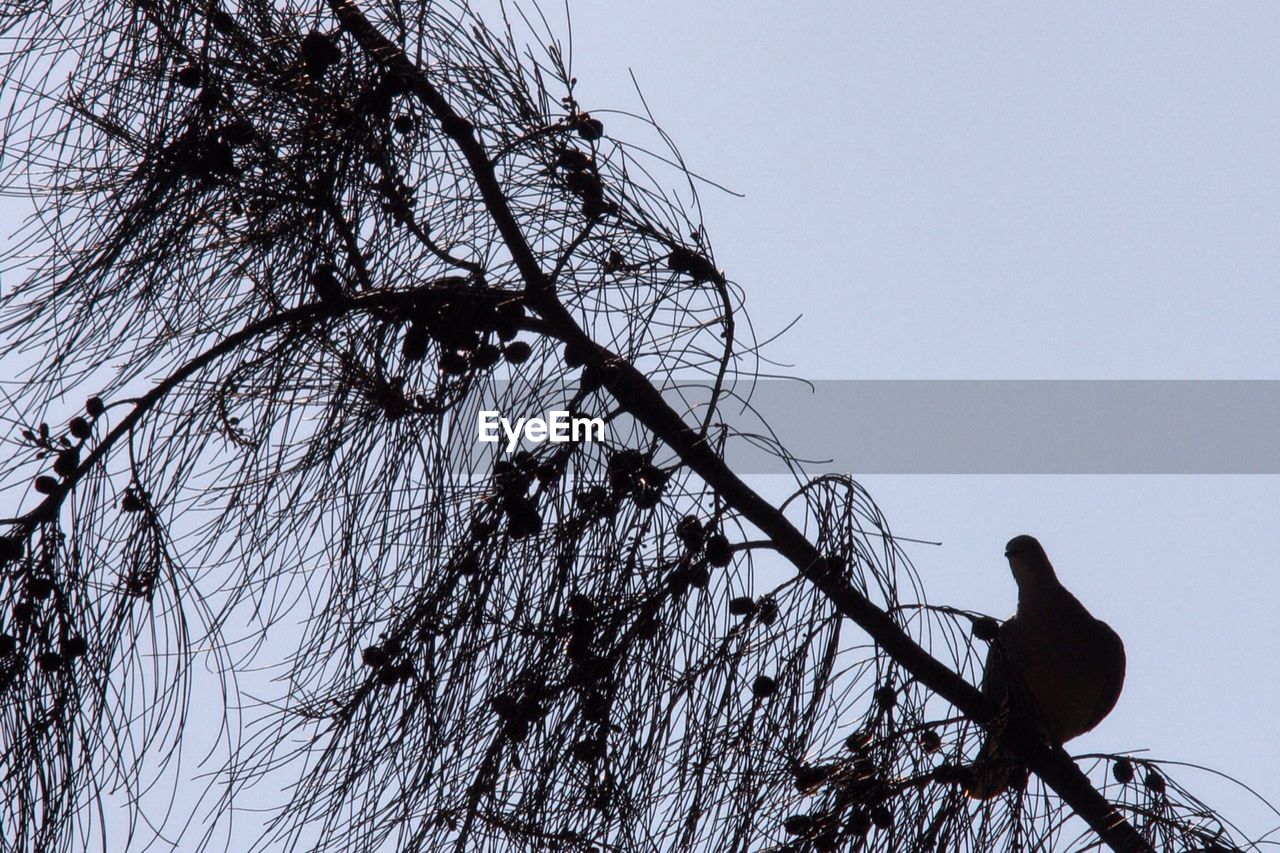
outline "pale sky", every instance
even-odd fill
[[[925,3],[597,2],[572,5],[578,97],[588,106],[637,107],[628,72],[634,71],[649,105],[694,170],[747,195],[741,200],[707,189],[701,194],[717,263],[744,288],[762,338],[802,313],[799,325],[769,350],[810,378],[1280,378],[1280,160],[1275,155],[1280,139],[1280,5],[1264,3],[992,4]],[[945,543],[910,548],[933,600],[1007,615],[1016,594],[1001,551],[1010,535],[1027,532],[1041,537],[1064,583],[1125,638],[1129,664],[1126,690],[1110,719],[1071,746],[1077,752],[1150,748],[1152,756],[1205,764],[1235,775],[1280,801],[1280,744],[1274,715],[1280,706],[1280,477],[878,476],[862,478],[899,533]],[[1280,823],[1242,792],[1187,774],[1190,787],[1256,836]]]

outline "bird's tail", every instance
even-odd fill
[[[984,744],[973,764],[968,767],[968,773],[964,785],[965,792],[970,798],[978,800],[988,800],[997,797],[1007,790],[1020,778],[1026,778],[1015,757],[994,738],[989,738]]]

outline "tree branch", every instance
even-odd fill
[[[659,391],[629,362],[592,340],[558,299],[553,282],[542,269],[510,207],[485,148],[475,136],[473,127],[400,49],[376,29],[352,0],[328,0],[329,6],[364,51],[408,82],[412,92],[429,110],[466,159],[487,210],[524,280],[528,305],[543,318],[552,334],[584,352],[587,364],[600,371],[606,387],[627,410],[663,441],[734,509],[763,532],[783,555],[848,618],[858,624],[892,657],[920,681],[978,723],[989,724],[996,712],[992,704],[974,687],[912,640],[889,616],[828,569],[828,560],[784,515],[743,482],[696,432],[664,401]],[[1024,726],[1014,726],[1003,733],[1010,746],[1114,851],[1153,851],[1152,847],[1090,782],[1061,747],[1050,747]]]
[[[92,450],[64,480],[33,509],[15,518],[0,518],[0,523],[15,523],[23,528],[23,535],[28,535],[38,522],[55,517],[75,485],[106,457],[117,442],[131,431],[146,414],[178,385],[222,357],[234,352],[249,341],[282,328],[299,326],[356,312],[370,312],[409,305],[418,297],[437,293],[433,281],[413,289],[375,292],[351,299],[340,305],[318,300],[258,320],[233,333],[177,368],[143,396],[134,399],[132,409],[95,445]],[[492,288],[484,289],[477,288],[471,292],[512,296]]]

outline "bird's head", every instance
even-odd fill
[[[1010,540],[1006,546],[1005,555],[1009,562],[1012,573],[1020,588],[1037,585],[1056,578],[1051,564],[1044,549],[1037,539],[1029,535],[1019,535]]]

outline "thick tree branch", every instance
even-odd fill
[[[557,298],[552,280],[542,269],[508,203],[491,161],[470,124],[402,51],[378,31],[351,0],[327,0],[340,21],[368,54],[404,79],[465,157],[485,204],[525,282],[527,304],[543,318],[552,334],[586,354],[586,363],[602,373],[607,388],[628,411],[668,445],[733,508],[765,534],[782,554],[847,617],[859,625],[893,658],[920,681],[978,723],[988,724],[996,714],[993,705],[974,687],[912,640],[889,616],[834,573],[828,572],[828,559],[778,510],[743,482],[699,435],[664,401],[659,391],[629,362],[592,340]],[[1014,751],[1114,850],[1125,852],[1154,850],[1090,782],[1061,747],[1050,748],[1025,727],[1015,727],[1004,733]]]

